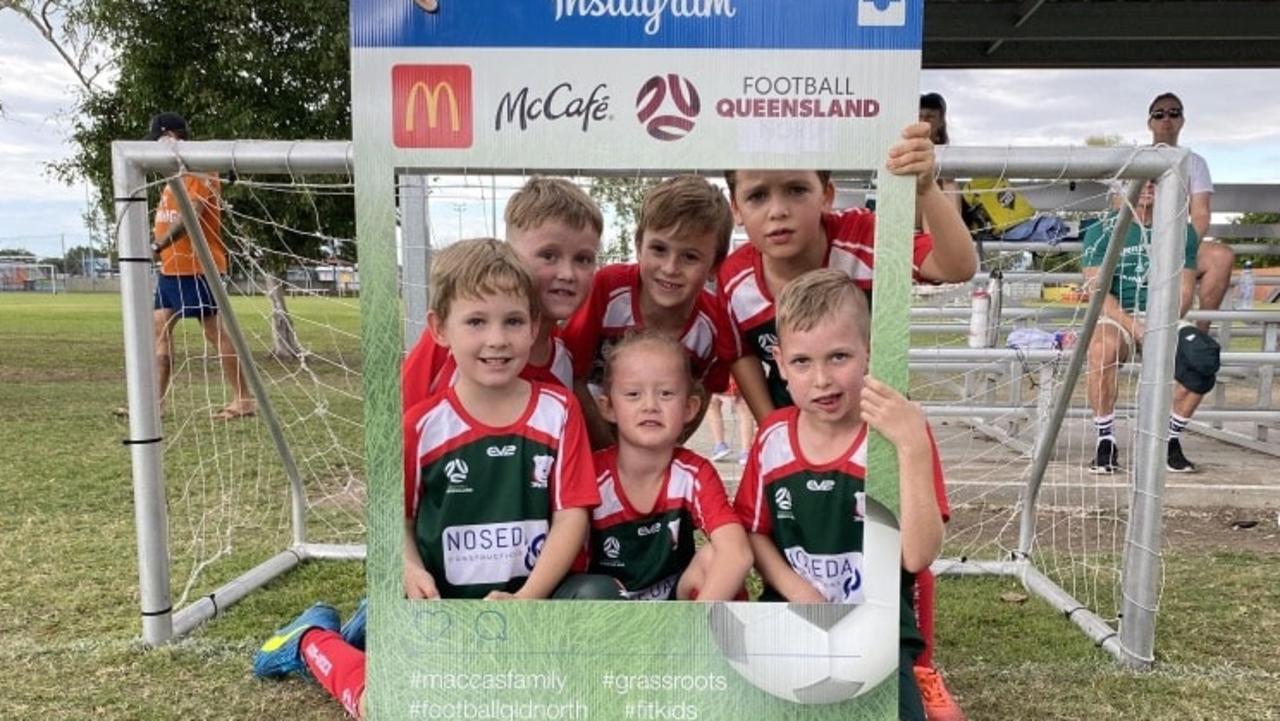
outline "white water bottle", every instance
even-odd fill
[[[1251,261],[1246,260],[1237,283],[1236,298],[1236,309],[1241,310],[1251,310],[1253,307],[1254,291],[1254,283],[1253,270]]]
[[[969,348],[982,348],[987,347],[987,340],[989,325],[990,295],[986,289],[981,287],[975,287],[971,296],[971,313],[968,342]]]

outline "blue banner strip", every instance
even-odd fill
[[[920,50],[924,0],[439,0],[440,11],[427,14],[412,0],[350,0],[352,47],[379,48],[412,47],[670,49],[785,49]]]

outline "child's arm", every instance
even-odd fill
[[[971,280],[977,269],[976,249],[970,234],[954,202],[941,191],[934,179],[935,158],[929,123],[914,123],[904,128],[901,140],[890,148],[887,169],[895,175],[915,175],[917,179],[917,206],[924,226],[928,228],[933,236],[934,248],[920,265],[920,275],[929,280],[940,282],[961,282]]]
[[[586,508],[575,507],[562,509],[553,513],[545,545],[524,585],[514,594],[514,598],[524,600],[548,598],[570,570],[575,559],[583,547],[589,528],[589,514]],[[491,594],[490,597],[500,597],[504,594]]]
[[[406,519],[405,526],[404,567],[404,588],[407,597],[411,599],[439,599],[440,595],[432,576],[425,568],[416,544],[415,525],[414,519]]]
[[[747,353],[732,363],[731,370],[741,395],[758,424],[763,422],[765,418],[775,410],[768,388],[761,361],[754,354]]]
[[[822,594],[792,569],[778,549],[771,537],[762,534],[750,533],[748,537],[751,550],[754,556],[754,563],[766,584],[774,589],[790,602],[801,603],[823,603],[827,601]]]
[[[698,593],[698,601],[732,600],[738,594],[753,563],[753,556],[746,533],[740,523],[724,523],[709,534],[709,541],[714,553],[714,561],[707,570],[703,584]]]
[[[943,523],[934,486],[933,450],[923,410],[920,405],[910,401],[889,386],[868,375],[865,381],[861,405],[862,418],[896,447],[899,466],[902,567],[909,572],[916,573],[928,567],[942,549]]]

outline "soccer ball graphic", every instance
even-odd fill
[[[732,667],[754,686],[778,698],[805,704],[835,703],[849,700],[873,689],[897,670],[899,655],[899,598],[895,592],[900,569],[899,530],[893,515],[883,506],[868,498],[864,540],[863,573],[866,603],[859,604],[715,603],[708,612],[712,636]]]

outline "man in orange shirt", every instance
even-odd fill
[[[169,386],[172,370],[172,327],[179,318],[196,318],[200,321],[206,340],[216,349],[225,381],[235,394],[233,400],[213,416],[217,420],[230,420],[254,414],[255,405],[244,379],[234,347],[223,325],[219,322],[217,305],[205,278],[191,239],[184,226],[176,199],[166,184],[156,212],[152,247],[161,264],[156,290],[154,307],[155,347],[159,372],[160,397],[162,405]],[[212,174],[183,173],[182,183],[199,217],[199,221],[219,274],[225,274],[227,269],[227,252],[222,240],[219,178]],[[152,118],[148,139],[169,142],[189,139],[187,122],[176,113],[160,113]]]

